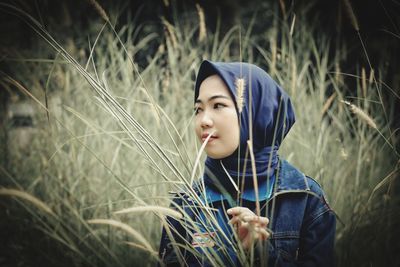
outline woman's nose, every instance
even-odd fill
[[[201,127],[204,128],[208,128],[213,126],[213,121],[209,113],[208,115],[208,112],[204,111],[202,115],[201,122]]]

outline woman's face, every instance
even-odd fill
[[[210,158],[217,159],[221,159],[230,155],[236,150],[239,145],[239,124],[235,104],[229,92],[229,90],[221,78],[217,75],[213,75],[206,78],[200,85],[198,98],[196,99],[195,108],[196,115],[195,120],[195,130],[198,137],[201,142],[204,142],[207,137],[210,133],[213,133],[205,148],[206,153]]]

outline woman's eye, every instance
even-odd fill
[[[215,104],[214,105],[214,109],[218,109],[226,107],[226,105],[221,103],[217,103]]]
[[[202,111],[203,110],[199,107],[195,107],[194,110],[195,115]]]

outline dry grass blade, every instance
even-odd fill
[[[341,100],[341,102],[349,106],[350,111],[357,116],[371,127],[375,129],[377,129],[377,126],[373,119],[364,111],[360,108],[350,103],[351,102]]]
[[[376,185],[372,191],[372,192],[367,202],[369,204],[372,199],[372,198],[377,190],[378,190],[389,183],[390,182],[398,176],[394,175],[400,170],[397,168],[394,170],[383,179]]]
[[[176,48],[178,47],[178,43],[177,38],[175,34],[175,31],[173,25],[164,18],[162,18],[162,22],[164,25],[167,31],[168,35],[169,36],[173,47]]]
[[[294,95],[296,95],[296,90],[297,76],[298,78],[297,71],[296,58],[294,57],[292,57],[293,63],[291,65],[291,86],[290,84],[291,93]]]
[[[374,79],[374,69],[371,69],[369,79],[369,81],[368,81],[370,85],[373,83]]]
[[[157,252],[153,251],[148,251],[147,248],[139,244],[132,242],[125,241],[124,243],[132,247],[137,248],[142,250],[147,251],[153,254],[153,257],[154,255],[157,259],[158,257],[158,256]]]
[[[277,55],[278,51],[276,39],[275,38],[271,38],[270,40],[271,46],[271,58],[270,71],[271,75],[273,75],[275,74],[277,59]]]
[[[14,189],[0,188],[0,195],[15,197],[17,197],[25,200],[31,203],[38,208],[50,214],[54,215],[53,211],[43,202],[37,198],[26,192]]]
[[[294,28],[296,19],[296,15],[294,14],[291,25],[290,30],[290,36],[293,36]]]
[[[255,160],[253,148],[253,145],[250,139],[247,142],[248,149],[249,147],[249,152],[251,160],[251,164],[253,176],[253,182],[256,200],[256,212],[257,216],[260,216],[260,209],[258,184],[256,168],[255,164]]]
[[[225,173],[228,177],[231,183],[234,187],[237,193],[238,192],[239,194],[239,189],[235,182],[229,173],[226,169],[221,160],[220,163]]]
[[[207,137],[204,141],[197,155],[192,172],[191,176],[190,185],[193,185],[194,177],[196,173],[197,167],[200,161],[201,155],[207,144],[212,135],[216,132],[214,131],[212,131]]]
[[[128,225],[118,221],[110,219],[93,219],[86,221],[90,224],[100,224],[113,226],[118,228],[128,233],[142,244],[144,248],[150,252],[151,254],[155,254],[156,253],[149,243],[146,238],[145,238],[137,231]]]
[[[373,197],[378,190],[389,183],[390,183],[398,176],[394,175],[399,171],[398,164],[395,169],[384,178],[375,186],[370,195],[363,209],[362,214],[363,215],[367,214],[368,208],[373,198]],[[355,229],[357,229],[358,224],[360,223],[363,217],[364,216],[359,216],[354,228]]]
[[[181,213],[174,210],[173,209],[159,206],[143,206],[139,207],[135,207],[129,208],[114,212],[114,214],[122,214],[140,212],[145,212],[149,211],[157,213],[161,213],[161,214],[176,218],[176,219],[180,219],[183,217]]]
[[[45,105],[43,103],[30,93],[28,89],[27,89],[17,81],[10,77],[11,76],[6,75],[6,76],[4,79],[4,81],[10,84],[15,86],[18,89],[35,101],[40,106],[47,112],[49,111]]]

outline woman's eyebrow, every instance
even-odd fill
[[[223,95],[216,95],[209,97],[208,102],[217,98],[224,98],[230,100],[230,97]],[[195,103],[200,103],[204,102],[202,100],[198,98],[199,99],[196,99]]]

